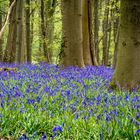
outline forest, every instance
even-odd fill
[[[140,0],[0,0],[0,140],[140,140]]]

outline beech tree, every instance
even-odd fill
[[[63,62],[64,66],[68,66],[72,65],[82,67],[85,65],[97,65],[97,63],[95,55],[95,49],[94,45],[93,28],[94,24],[93,21],[94,9],[93,11],[94,1],[92,0],[82,0],[76,1],[72,0],[68,1],[66,0],[62,0],[62,20],[64,40],[64,53]]]
[[[119,45],[117,58],[117,62],[115,71],[111,85],[113,87],[117,85],[118,84],[122,87],[128,88],[130,89],[134,87],[138,84],[140,84],[140,41],[140,1],[138,0],[121,0],[121,9],[120,30]]]
[[[89,7],[90,9],[89,4],[89,0],[83,0],[82,7],[82,21],[83,19],[82,23],[82,27],[83,39],[83,54],[84,64],[87,65],[93,65],[94,61],[93,63],[91,50],[90,46],[91,48],[90,39],[91,39],[90,36],[90,28],[91,30],[90,26],[90,22],[89,9],[90,11]]]
[[[63,26],[64,44],[64,53],[63,60],[62,64],[65,66],[76,66],[83,67],[84,65],[83,55],[82,32],[82,1],[80,0],[62,0],[62,22]]]
[[[16,62],[20,63],[24,62],[24,50],[23,46],[24,48],[23,44],[23,40],[24,42],[23,37],[24,37],[23,32],[23,16],[24,4],[24,0],[19,0],[21,1],[17,1],[16,12],[17,26],[16,24],[17,30],[16,45]]]

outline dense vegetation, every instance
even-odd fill
[[[62,70],[57,66],[43,63],[41,64],[33,65],[29,64],[17,65],[9,65],[7,66],[19,68],[17,72],[1,72],[0,75],[0,136],[4,138],[18,139],[22,140],[23,139],[41,139],[43,140],[52,138],[57,139],[88,140],[86,139],[114,140],[121,139],[138,140],[140,131],[140,94],[133,89],[133,93],[126,91],[113,91],[108,87],[113,74],[113,69],[102,66],[99,67],[89,66],[83,69],[76,67],[70,67]],[[8,65],[2,65],[3,67]]]
[[[0,0],[0,140],[45,140],[52,139],[60,140],[140,140],[140,1],[136,0],[43,0]]]

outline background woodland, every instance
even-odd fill
[[[96,1],[90,0],[77,1],[75,7],[71,4],[66,4],[58,0],[17,0],[11,10],[9,20],[9,22],[5,29],[2,37],[0,43],[0,62],[17,62],[19,63],[30,62],[36,63],[41,62],[45,62],[53,64],[57,64],[72,65],[80,65],[76,63],[81,63],[81,65],[113,65],[115,68],[119,33],[120,4],[119,0],[100,0]],[[4,26],[7,16],[10,7],[14,0],[0,0],[0,29]],[[62,29],[62,22],[64,22],[66,30],[71,31],[70,40],[72,48],[70,50],[65,50],[65,39],[64,35],[65,29]],[[77,24],[73,24],[74,20],[77,20],[77,17],[72,14],[73,9],[82,10],[76,12],[81,12],[82,16],[78,20],[79,20]],[[77,40],[78,38],[83,39],[82,42],[83,49],[78,47],[80,46]],[[69,54],[69,58],[65,58],[67,52]],[[79,59],[80,60],[76,60],[75,55],[78,55]],[[73,20],[69,21],[69,16]],[[76,34],[72,34],[72,30]],[[71,62],[65,62],[67,61],[73,61]],[[83,54],[78,53],[80,52],[83,53]]]

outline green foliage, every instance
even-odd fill
[[[25,135],[32,140],[36,139],[36,140],[40,139],[43,135],[47,135],[47,139],[51,139],[53,137],[57,140],[63,139],[82,140],[92,139],[99,140],[119,140],[123,139],[134,140],[138,140],[139,134],[134,135],[139,128],[140,119],[139,108],[139,93],[134,90],[132,95],[125,91],[109,91],[107,88],[113,71],[109,68],[99,67],[88,67],[84,69],[74,68],[72,67],[68,69],[60,70],[57,66],[42,64],[36,65],[23,65],[17,66],[18,70],[17,73],[11,73],[7,76],[5,72],[1,73],[0,86],[0,137],[7,138],[5,137],[16,139]]]

